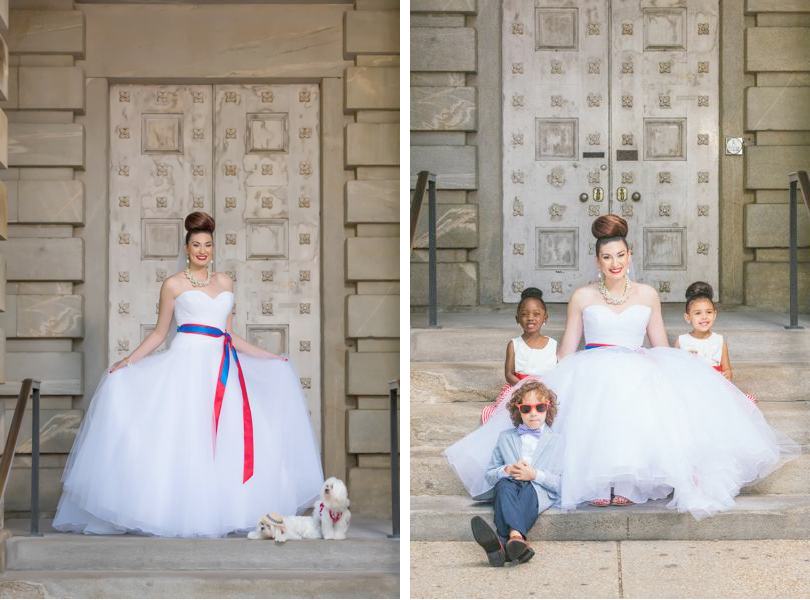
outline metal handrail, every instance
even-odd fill
[[[413,249],[418,221],[420,215],[426,188],[428,192],[428,327],[437,327],[437,261],[436,257],[437,235],[436,229],[437,225],[436,208],[436,175],[427,171],[419,171],[417,178],[417,183],[411,203],[411,249]]]
[[[32,394],[32,439],[31,462],[31,517],[30,532],[32,536],[42,535],[39,530],[39,466],[40,444],[39,434],[40,400],[40,381],[29,378],[25,378],[22,383],[20,390],[0,463],[0,499],[4,496],[9,479],[18,439],[26,407],[28,396]]]
[[[798,303],[798,209],[797,192],[800,187],[806,208],[810,211],[810,180],[806,171],[790,172],[789,177],[789,262],[790,266],[789,281],[790,288],[789,297],[789,324],[785,329],[803,329],[798,323],[799,308]]]
[[[394,380],[389,382],[390,414],[390,439],[391,461],[391,484],[392,506],[392,533],[390,537],[398,539],[400,537],[399,490],[399,456],[398,423],[398,410],[399,380]]]

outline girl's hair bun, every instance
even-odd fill
[[[185,219],[185,228],[188,233],[207,232],[212,234],[215,230],[215,221],[208,213],[196,211],[189,214]]]
[[[713,289],[711,285],[705,282],[698,281],[689,285],[684,294],[688,302],[699,297],[704,297],[713,300]]]
[[[523,290],[521,294],[521,300],[528,298],[534,298],[542,300],[543,295],[542,291],[538,288],[534,287],[530,287]]]
[[[619,216],[614,214],[608,214],[599,217],[592,223],[592,234],[597,240],[607,238],[615,238],[619,237],[623,238],[627,236],[629,229],[626,220]]]

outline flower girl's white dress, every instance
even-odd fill
[[[736,387],[710,366],[675,348],[641,348],[652,309],[643,305],[632,305],[617,312],[604,305],[590,305],[582,312],[586,344],[594,347],[568,356],[543,376],[543,382],[557,394],[559,409],[553,428],[564,440],[560,505],[564,509],[572,509],[584,501],[610,497],[610,488],[638,504],[674,493],[668,507],[703,517],[732,507],[741,487],[769,474],[785,460],[798,455],[799,449],[789,438],[770,427],[760,410]],[[473,497],[485,490],[484,472],[499,432],[513,426],[503,403],[488,422],[446,450],[445,454]]]
[[[215,398],[223,362],[224,337],[178,332],[167,349],[102,377],[80,429],[63,476],[63,491],[53,525],[58,530],[91,533],[119,533],[127,531],[179,537],[218,537],[230,532],[254,528],[260,516],[270,511],[292,515],[310,505],[318,494],[323,480],[319,454],[299,380],[289,362],[238,355],[238,364],[231,353],[217,420]],[[213,297],[198,289],[181,293],[175,300],[175,318],[178,324],[198,324],[223,330],[234,301],[232,292],[225,291]],[[243,374],[248,407],[244,405],[238,365]]]

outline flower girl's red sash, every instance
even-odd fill
[[[215,452],[219,419],[229,372],[230,354],[232,353],[237,369],[239,382],[241,387],[243,402],[243,434],[244,444],[243,483],[248,481],[253,475],[254,463],[254,452],[252,416],[245,382],[239,359],[230,334],[215,327],[199,324],[187,323],[177,327],[177,332],[198,334],[213,337],[223,337],[223,350],[215,394],[213,420],[213,444]]]

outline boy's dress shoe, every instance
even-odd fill
[[[530,547],[526,541],[514,538],[508,541],[506,545],[506,553],[510,560],[519,563],[524,563],[529,561],[535,554],[534,550]]]
[[[479,516],[476,516],[471,519],[471,527],[473,535],[477,543],[485,550],[490,565],[494,567],[503,567],[506,561],[506,554],[503,546],[494,530]]]

